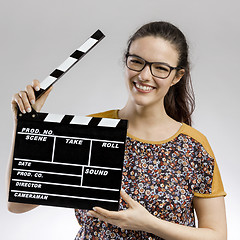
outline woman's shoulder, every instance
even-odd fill
[[[202,145],[207,152],[213,157],[214,157],[214,155],[207,138],[204,134],[195,128],[184,123],[182,128],[181,133],[190,137]]]
[[[92,117],[107,118],[118,119],[118,111],[120,111],[116,109],[114,110],[110,110],[102,112],[91,114],[87,116]]]
[[[184,123],[183,122],[183,127],[181,132],[184,134],[185,134],[191,137],[200,142],[204,141],[206,140],[206,136],[201,132],[195,128]]]

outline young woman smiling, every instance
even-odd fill
[[[129,97],[125,106],[119,110],[111,110],[106,112],[90,115],[96,117],[119,118],[129,120],[129,125],[126,143],[120,204],[119,211],[108,211],[97,206],[91,211],[76,209],[75,213],[81,227],[75,239],[164,239],[169,240],[186,239],[226,239],[227,235],[224,199],[225,194],[216,161],[210,146],[205,136],[191,126],[191,117],[194,107],[194,99],[190,79],[188,55],[188,47],[185,37],[181,31],[172,24],[165,22],[152,22],[143,26],[130,38],[124,59],[126,64],[126,82],[129,93]],[[35,103],[33,88],[39,88],[39,82],[35,80],[32,86],[27,86],[26,90],[14,95],[12,103],[14,113],[17,105],[23,113],[31,110],[31,104],[39,111],[47,98],[48,92]],[[23,212],[31,209],[36,206],[9,203],[9,209],[14,212]],[[199,223],[196,229],[194,209]]]

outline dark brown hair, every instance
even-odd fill
[[[164,104],[166,112],[169,116],[176,120],[176,121],[183,122],[191,126],[192,122],[191,115],[193,113],[195,106],[195,101],[194,94],[192,86],[190,74],[190,70],[188,52],[188,45],[185,37],[183,33],[175,26],[167,22],[160,21],[158,22],[152,22],[144,25],[133,34],[128,41],[126,53],[128,53],[132,42],[138,39],[143,37],[150,36],[159,37],[171,43],[175,47],[178,52],[178,66],[186,71],[180,81],[176,84],[170,87],[169,90],[164,99]]]

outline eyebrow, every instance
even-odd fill
[[[154,61],[152,62],[148,61],[142,57],[136,54],[132,54],[128,53],[128,54],[142,59],[150,63],[160,63],[168,65],[166,66],[171,66],[171,65],[165,62],[158,61]]]

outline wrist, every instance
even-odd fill
[[[153,233],[154,231],[154,227],[156,224],[156,220],[159,221],[161,221],[161,219],[159,219],[150,213],[149,213],[145,219],[144,217],[144,225],[143,229],[144,227],[143,231],[150,233]]]

